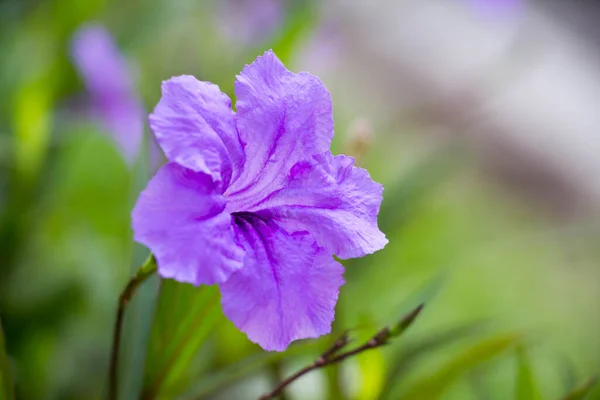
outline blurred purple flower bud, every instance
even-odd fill
[[[220,28],[223,35],[232,41],[244,44],[256,43],[267,39],[281,24],[285,13],[283,0],[220,0]]]
[[[499,17],[501,18],[514,17],[518,15],[520,10],[523,5],[524,0],[467,0],[468,4],[479,13],[489,18],[495,18]]]
[[[114,138],[128,163],[133,163],[138,155],[144,131],[144,112],[135,91],[130,70],[126,60],[117,47],[108,31],[102,25],[85,25],[76,32],[72,42],[71,53],[74,64],[83,79],[91,98],[93,115]]]
[[[305,47],[299,51],[299,64],[309,69],[331,72],[329,71],[335,71],[339,68],[342,56],[342,50],[345,45],[343,36],[340,32],[337,24],[330,20],[325,20],[319,24],[317,28],[312,34]]]

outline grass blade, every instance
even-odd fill
[[[447,388],[457,379],[465,373],[482,363],[490,360],[504,352],[506,350],[518,343],[520,336],[513,334],[500,335],[480,342],[464,351],[439,368],[415,383],[409,388],[401,398],[405,400],[413,400],[424,399],[433,400],[441,397]]]
[[[528,356],[524,348],[519,346],[517,349],[517,361],[518,365],[517,380],[515,398],[517,400],[541,400],[541,395],[536,383]]]
[[[575,388],[569,393],[562,398],[562,400],[584,400],[588,398],[588,396],[594,388],[597,381],[597,377],[593,377],[579,386]]]
[[[171,280],[162,280],[158,303],[150,337],[142,397],[146,399],[160,397],[168,393],[170,397],[176,395],[180,388],[182,383],[189,376],[188,367],[208,337],[221,315],[219,305],[218,287],[196,287]]]

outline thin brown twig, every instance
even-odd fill
[[[349,344],[351,340],[350,341],[349,331],[345,330],[335,342],[327,349],[321,354],[320,358],[325,359],[329,358],[340,351],[342,349]]]
[[[301,377],[310,372],[342,361],[365,351],[373,349],[389,344],[389,339],[403,333],[412,323],[422,310],[423,306],[422,304],[402,318],[398,324],[391,329],[386,327],[377,332],[373,337],[360,346],[342,353],[339,353],[350,341],[347,331],[337,340],[318,358],[314,362],[298,371],[283,381],[270,392],[260,397],[259,400],[270,400],[275,398],[281,394],[286,387]]]
[[[381,346],[386,344],[389,333],[389,328],[385,328],[380,331],[368,341],[362,345],[352,350],[326,358],[321,356],[311,364],[305,367],[281,382],[278,386],[269,393],[262,396],[258,400],[268,400],[276,398],[287,386],[304,375],[314,370],[328,366],[342,361],[361,352]]]
[[[118,363],[121,341],[121,333],[124,320],[124,315],[126,307],[133,297],[137,288],[156,271],[157,267],[153,256],[151,255],[144,265],[140,267],[134,276],[130,280],[120,295],[114,328],[112,345],[110,358],[108,392],[108,400],[117,400],[118,376]]]

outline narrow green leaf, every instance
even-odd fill
[[[558,365],[560,365],[561,382],[562,386],[565,390],[569,390],[575,387],[578,383],[577,371],[571,359],[565,355],[561,355]]]
[[[536,383],[528,356],[524,348],[520,346],[517,349],[517,360],[518,368],[516,388],[515,399],[518,400],[541,400],[541,394]]]
[[[569,393],[562,398],[562,400],[586,400],[594,387],[597,381],[597,377],[593,377],[579,386],[575,388]]]
[[[462,375],[478,365],[491,359],[499,355],[509,348],[518,343],[520,336],[513,334],[507,334],[485,340],[465,350],[456,357],[443,365],[439,368],[423,378],[419,380],[406,390],[401,397],[404,400],[416,400],[423,399],[434,400],[440,397],[453,382]]]
[[[159,397],[168,393],[169,397],[176,395],[182,380],[187,378],[188,367],[221,316],[219,305],[218,288],[205,286],[201,287],[196,287],[171,280],[162,280],[158,302],[150,337],[144,376],[143,398],[148,399]]]
[[[435,334],[429,337],[426,337],[413,344],[408,344],[406,348],[393,362],[390,366],[384,389],[382,391],[380,399],[386,399],[391,398],[391,394],[396,393],[403,377],[420,358],[469,335],[481,328],[481,324],[477,323],[464,324]]]
[[[14,393],[13,381],[12,380],[9,361],[6,353],[6,349],[4,336],[3,331],[0,324],[0,400],[12,400],[15,398]]]

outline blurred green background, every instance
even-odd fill
[[[231,96],[236,73],[269,47],[294,71],[307,70],[321,77],[332,93],[336,126],[333,153],[350,153],[386,188],[379,223],[391,242],[384,250],[362,259],[347,261],[346,285],[342,289],[334,331],[350,330],[357,343],[424,301],[427,307],[414,326],[393,344],[356,357],[335,368],[312,373],[285,392],[288,399],[558,399],[600,371],[600,280],[597,219],[588,210],[570,218],[509,188],[483,169],[469,137],[431,135],[427,127],[428,114],[416,105],[399,107],[390,99],[386,105],[397,117],[384,120],[362,94],[361,74],[348,74],[344,29],[338,29],[335,13],[311,1],[73,0],[1,0],[0,5],[0,229],[0,313],[7,355],[0,382],[11,376],[19,399],[104,399],[113,321],[118,295],[148,251],[132,243],[129,211],[152,171],[143,159],[129,167],[109,134],[87,116],[85,87],[68,54],[72,36],[81,23],[94,21],[105,25],[130,63],[140,98],[147,113],[159,101],[161,80],[184,73],[215,83]],[[293,344],[285,354],[264,353],[222,316],[215,288],[197,288],[155,279],[147,283],[128,311],[120,379],[121,398],[254,399],[298,368],[313,361],[335,336]],[[496,80],[493,67],[478,73]],[[589,398],[600,398],[598,388]],[[502,77],[496,85],[509,85]]]

